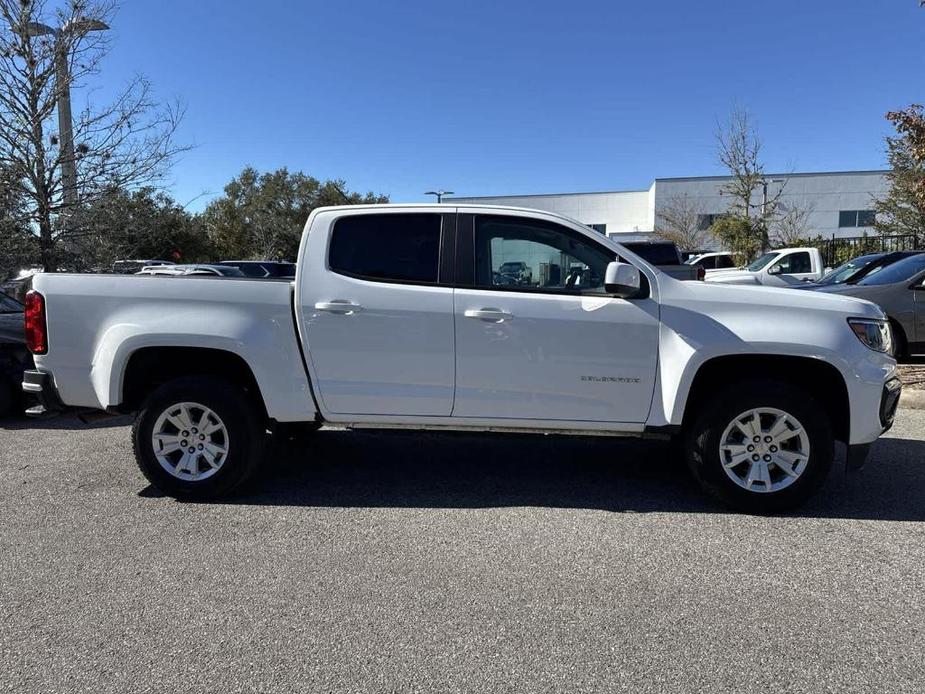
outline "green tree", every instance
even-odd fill
[[[730,248],[733,252],[742,253],[745,248],[754,248],[759,252],[765,250],[770,244],[770,230],[778,218],[785,184],[772,187],[765,173],[761,155],[763,143],[752,123],[751,115],[745,110],[736,106],[725,124],[718,126],[716,136],[718,162],[728,171],[729,179],[721,186],[721,193],[729,199],[728,218],[742,220],[739,224],[725,224],[721,232],[730,234],[739,240],[741,248]],[[744,239],[743,234],[752,234],[755,240]]]
[[[911,234],[920,236],[925,234],[925,111],[921,105],[913,104],[905,110],[887,113],[886,117],[896,129],[896,136],[887,136],[886,141],[890,171],[886,174],[890,187],[886,198],[875,202],[876,217],[875,226],[880,235],[898,235]]]
[[[248,166],[224,188],[224,195],[210,203],[203,215],[203,222],[216,251],[225,259],[295,259],[304,225],[311,211],[318,207],[330,205],[382,203],[388,202],[388,197],[371,193],[346,192],[344,180],[321,181],[301,172],[290,173],[286,168],[263,174]]]
[[[710,233],[721,242],[722,246],[735,255],[737,264],[744,264],[761,253],[766,243],[766,236],[761,228],[756,226],[761,224],[760,220],[732,215],[719,218],[710,228]]]
[[[46,0],[0,0],[0,162],[15,173],[7,182],[25,214],[41,251],[41,264],[51,273],[61,267],[63,257],[72,254],[73,217],[81,206],[90,205],[113,188],[135,189],[156,183],[166,175],[174,156],[188,148],[177,144],[174,137],[183,113],[179,106],[159,103],[144,77],[135,77],[107,104],[93,103],[89,94],[70,117],[72,137],[67,139],[59,130],[58,108],[65,91],[81,87],[95,77],[109,49],[110,32],[97,30],[114,16],[114,0],[69,0],[63,3]]]
[[[190,214],[165,193],[148,188],[132,191],[115,189],[99,197],[90,205],[82,207],[74,216],[75,231],[67,248],[65,261],[71,266],[85,270],[108,270],[117,259],[161,259],[188,262],[201,262],[210,259],[211,246],[201,220]]]

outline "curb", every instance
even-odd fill
[[[898,407],[906,409],[925,409],[925,390],[904,390],[901,395]]]

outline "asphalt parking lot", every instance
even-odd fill
[[[836,469],[822,494],[795,516],[770,518],[733,515],[707,501],[660,444],[603,439],[320,431],[309,443],[277,445],[263,480],[247,493],[223,504],[178,503],[148,487],[132,461],[125,421],[115,420],[90,428],[72,419],[0,426],[0,690],[25,692],[342,691],[923,692],[925,682],[925,411],[901,410],[894,430],[877,444],[867,470],[849,478]]]

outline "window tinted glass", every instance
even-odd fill
[[[762,269],[778,256],[778,253],[766,253],[748,265],[747,266],[747,270],[755,272]]]
[[[925,253],[911,256],[885,267],[877,273],[869,275],[857,283],[860,286],[880,285],[911,280],[914,276],[925,269]]]
[[[11,312],[23,312],[23,306],[10,297],[0,292],[0,312],[6,313]]]
[[[626,248],[650,263],[657,265],[676,265],[681,264],[680,256],[677,247],[671,243],[641,243],[630,242],[621,244]]]
[[[781,266],[781,274],[790,274],[807,273],[812,272],[810,254],[807,252],[790,253],[779,260],[775,265]]]
[[[329,264],[332,270],[343,274],[382,281],[437,283],[441,227],[440,214],[412,214],[385,214],[351,215],[340,219],[335,223],[329,251]]]
[[[607,265],[615,259],[615,254],[579,238],[577,233],[554,224],[512,217],[478,217],[475,226],[475,246],[476,284],[481,287],[501,287],[540,291],[548,290],[561,291],[572,290],[576,292],[590,291],[603,293],[604,276]]]
[[[735,264],[731,256],[725,255],[717,257],[716,268],[719,269],[733,268]]]

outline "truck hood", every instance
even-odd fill
[[[732,308],[749,312],[756,320],[760,320],[763,313],[778,315],[785,310],[793,320],[793,311],[823,312],[845,316],[885,318],[883,311],[874,303],[835,292],[807,291],[795,291],[786,287],[769,287],[761,285],[747,286],[729,286],[725,283],[697,282],[660,282],[659,287],[662,294],[662,303],[696,310],[701,305],[705,314],[710,315],[711,306],[724,309]]]
[[[705,282],[712,282],[726,284],[759,285],[757,273],[746,270],[726,270],[706,274]]]

